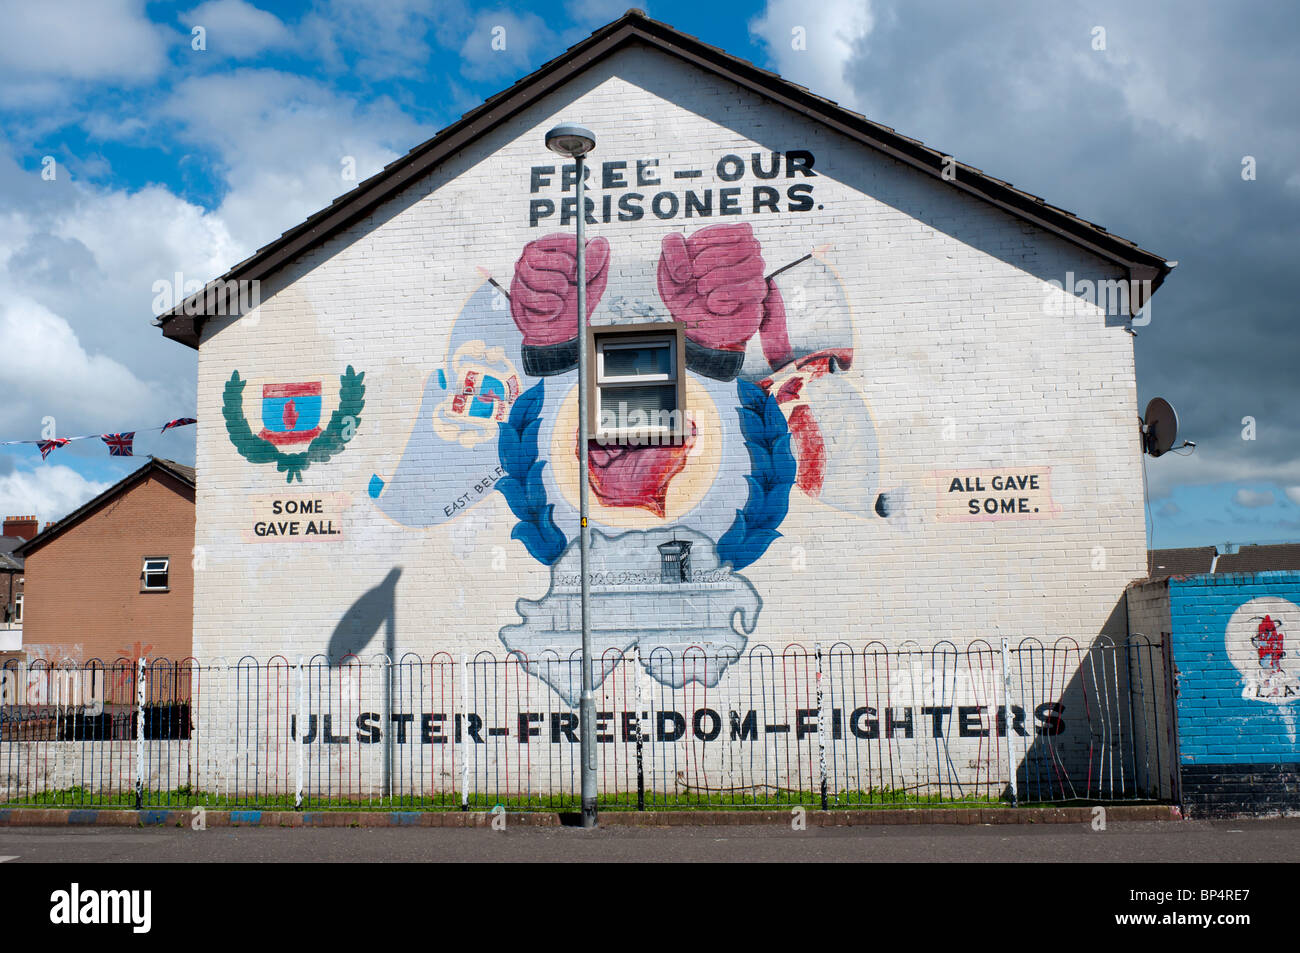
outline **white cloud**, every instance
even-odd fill
[[[457,47],[471,23],[464,0],[385,0],[381,4],[371,0],[320,0],[315,11],[303,18],[298,30],[315,45],[318,60],[334,69],[348,69],[372,79],[419,75],[428,68],[431,50],[427,36],[432,32],[443,47]]]
[[[100,187],[65,174],[52,183],[17,165],[0,142],[0,340],[5,359],[0,366],[0,386],[9,397],[0,407],[0,439],[31,439],[40,435],[42,417],[54,416],[60,436],[144,427],[193,411],[195,353],[163,338],[150,321],[154,282],[180,273],[186,281],[211,279],[356,184],[340,177],[340,159],[353,155],[360,180],[426,137],[428,133],[386,99],[364,107],[307,79],[265,70],[242,70],[227,74],[198,76],[180,83],[165,102],[166,118],[180,120],[191,154],[217,163],[213,179],[229,188],[217,209],[209,211],[156,184],[132,191]]]
[[[1233,500],[1238,505],[1250,508],[1254,508],[1270,506],[1275,503],[1275,495],[1270,491],[1254,491],[1243,488],[1234,493]]]
[[[26,78],[10,75],[0,63],[0,108],[24,110],[36,107],[44,107],[60,99],[65,91],[63,85],[55,80]]]
[[[1157,459],[1146,458],[1149,493],[1152,500],[1165,497],[1177,486],[1186,486],[1252,483],[1275,483],[1282,487],[1300,485],[1300,454],[1284,455],[1276,459],[1263,459],[1240,452],[1230,443],[1205,443],[1188,454],[1166,454]]]
[[[148,132],[149,123],[141,116],[121,116],[103,112],[92,112],[82,117],[81,125],[94,140],[127,141],[140,138]]]
[[[182,138],[214,151],[219,156],[223,177],[231,187],[215,214],[241,249],[259,248],[326,205],[430,134],[388,100],[381,99],[365,108],[311,80],[272,70],[241,69],[225,74],[191,78],[178,85],[164,109],[167,114],[188,124]],[[355,159],[356,179],[343,179],[344,158]],[[221,115],[219,125],[198,120]],[[238,137],[229,136],[231,128],[241,131]]]
[[[0,386],[8,396],[0,410],[0,421],[5,431],[23,435],[12,439],[33,439],[42,431],[42,418],[53,417],[57,436],[77,435],[104,425],[105,413],[121,415],[118,420],[133,421],[146,412],[159,413],[152,405],[150,386],[119,362],[99,353],[88,353],[67,321],[33,300],[21,297],[8,297],[0,301],[0,339],[5,342],[5,362],[0,368]]]
[[[202,26],[205,31],[206,52],[241,59],[250,58],[267,49],[288,47],[294,45],[294,36],[281,20],[274,15],[241,0],[209,0],[191,10],[178,16],[178,20],[191,34],[194,26]]]
[[[476,18],[461,47],[462,71],[468,78],[481,79],[522,75],[535,61],[548,58],[561,44],[556,35],[542,18],[532,13],[518,14],[503,10],[480,13]]]
[[[0,46],[0,76],[14,76],[26,83],[47,77],[80,80],[142,81],[156,76],[166,65],[167,32],[147,19],[143,0],[61,0],[57,2],[31,2],[27,0],[0,0],[0,20],[4,25],[5,41]]]
[[[75,205],[59,214],[52,224],[51,234],[81,243],[93,254],[96,265],[107,276],[137,275],[137,294],[143,294],[156,278],[171,278],[173,269],[188,271],[187,277],[206,279],[216,275],[243,256],[222,220],[181,199],[162,187],[150,186],[132,193],[121,191],[83,191]]]
[[[133,192],[102,188],[75,181],[40,182],[39,177],[19,171],[6,181],[3,200],[12,210],[0,218],[0,310],[6,363],[0,369],[0,379],[10,397],[0,406],[0,439],[29,439],[37,435],[41,417],[55,415],[60,431],[85,433],[108,428],[118,430],[150,425],[153,417],[193,411],[194,353],[165,340],[150,321],[154,282],[181,273],[187,279],[203,280],[219,273],[244,255],[219,218],[155,185]],[[18,169],[0,153],[0,173]]]
[[[846,75],[846,68],[853,57],[862,50],[875,25],[872,4],[867,0],[829,0],[823,3],[810,3],[805,0],[769,0],[762,15],[750,23],[750,32],[765,43],[778,72],[784,77],[807,87],[814,93],[851,107],[860,99]],[[807,48],[799,49],[795,34],[795,29],[802,29]]]
[[[70,467],[61,464],[39,463],[32,469],[16,469],[0,478],[0,513],[11,515],[35,514],[41,522],[61,519],[109,487],[111,483],[89,480]]]
[[[1284,489],[1284,493],[1289,500],[1295,504],[1300,505],[1300,486],[1289,486]]]

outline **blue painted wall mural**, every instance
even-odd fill
[[[1169,580],[1174,659],[1179,679],[1178,715],[1181,757],[1185,763],[1247,763],[1297,760],[1300,720],[1300,657],[1290,643],[1294,633],[1300,633],[1300,572],[1267,572],[1252,574],[1211,575]]]

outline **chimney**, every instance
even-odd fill
[[[30,540],[39,532],[39,521],[35,515],[27,516],[5,516],[2,535]]]
[[[53,527],[57,525],[57,521],[47,521],[42,532],[50,530]]]

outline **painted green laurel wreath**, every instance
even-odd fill
[[[323,463],[344,449],[360,425],[365,393],[364,372],[357,374],[350,364],[340,379],[340,401],[325,430],[312,440],[305,451],[298,453],[285,453],[253,432],[243,412],[243,393],[247,383],[235,370],[225,385],[223,397],[223,414],[230,440],[242,457],[254,464],[275,462],[279,471],[286,473],[286,482],[302,481],[301,473],[313,463]]]

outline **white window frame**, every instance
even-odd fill
[[[23,615],[23,606],[24,594],[20,592],[15,594],[14,611],[14,617],[13,622],[17,624],[21,624]]]
[[[660,322],[646,325],[591,327],[589,338],[589,356],[592,373],[589,388],[589,400],[592,410],[589,438],[604,442],[632,439],[639,443],[660,444],[682,438],[685,428],[685,388],[683,338],[681,324]],[[607,393],[611,395],[622,389],[648,385],[675,385],[674,425],[649,425],[641,427],[608,428],[604,426],[603,402]],[[610,350],[665,345],[669,348],[669,372],[610,377],[605,374],[605,352]]]
[[[166,592],[170,590],[170,557],[156,556],[158,557],[145,557],[142,564],[141,581],[141,592]],[[148,581],[150,575],[157,575],[161,573],[166,578],[163,586],[150,586]],[[161,563],[162,569],[150,569],[150,564]]]

